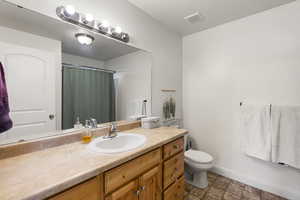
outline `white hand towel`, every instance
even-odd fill
[[[267,161],[271,161],[271,138],[272,140],[270,129],[270,105],[257,106],[255,105],[243,105],[241,108],[241,129],[243,136],[243,144],[244,152],[248,155],[260,159]]]
[[[279,163],[283,163],[296,168],[300,168],[300,106],[272,106],[271,118],[272,130],[272,162]]]

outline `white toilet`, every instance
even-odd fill
[[[208,186],[207,174],[207,170],[211,169],[213,166],[213,157],[207,153],[201,151],[190,149],[191,150],[187,150],[184,154],[185,166],[185,171],[186,181],[190,184],[196,187],[200,188],[204,188]]]

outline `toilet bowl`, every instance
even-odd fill
[[[204,188],[208,186],[207,174],[207,170],[211,169],[213,166],[213,157],[207,153],[201,151],[190,149],[184,153],[185,167],[185,173],[186,181],[190,184],[196,187],[200,188]]]

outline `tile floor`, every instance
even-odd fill
[[[209,172],[208,177],[209,186],[205,189],[201,189],[191,186],[193,185],[186,184],[185,189],[185,200],[284,200],[284,198],[275,195],[255,188],[225,177]]]

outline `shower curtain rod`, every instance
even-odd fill
[[[62,66],[65,67],[78,69],[89,70],[100,71],[110,73],[116,73],[116,71],[112,70],[104,69],[95,67],[80,65],[75,65],[67,63],[62,63]]]

